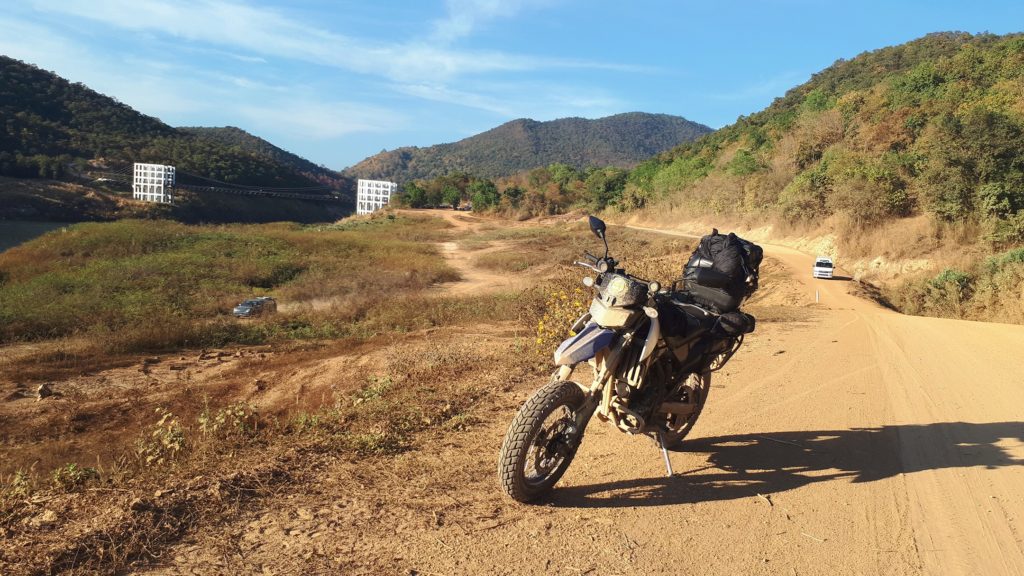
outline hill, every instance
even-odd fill
[[[309,187],[311,193],[329,195],[331,189],[352,190],[351,181],[337,173],[315,165],[237,128],[194,128],[176,129],[78,83],[72,83],[54,74],[17,60],[0,56],[0,115],[5,121],[0,127],[0,175],[21,178],[70,179],[97,171],[126,171],[134,161],[171,164],[177,167],[180,183],[204,183],[211,179],[235,185],[270,187]],[[203,213],[197,217],[204,220],[230,220],[230,214]],[[230,200],[204,204],[233,204]]]
[[[848,61],[839,61],[788,92],[764,110],[744,118],[699,141],[677,147],[635,168],[620,205],[627,210],[666,200],[688,212],[774,217],[790,223],[817,222],[833,216],[859,230],[914,215],[930,215],[940,222],[979,225],[979,239],[999,244],[1024,242],[1024,88],[1024,36],[956,33],[935,33],[909,43],[864,53]]]
[[[580,169],[595,166],[628,167],[681,143],[692,140],[711,131],[709,127],[675,116],[634,112],[598,119],[568,118],[545,122],[523,119],[514,120],[488,131],[457,142],[427,147],[405,147],[375,155],[343,171],[347,175],[358,178],[384,178],[401,182],[440,176],[454,172],[465,172],[484,177],[501,177],[556,163],[564,164]]]
[[[349,189],[352,185],[351,180],[334,171],[278,147],[237,127],[228,126],[226,127],[179,127],[178,131],[212,142],[247,153],[271,159],[279,164],[290,168],[302,175],[319,183],[341,189]]]

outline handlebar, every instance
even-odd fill
[[[586,268],[598,274],[602,274],[602,271],[598,267],[591,263],[578,261],[574,261],[572,264]],[[650,281],[627,274],[624,275],[633,280],[647,285],[649,290],[652,284],[656,284],[659,289],[662,287],[661,283],[656,281]],[[588,259],[593,259],[594,263],[600,262],[601,261],[589,253],[585,253],[585,257]]]

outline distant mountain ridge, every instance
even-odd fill
[[[517,119],[477,135],[456,142],[426,147],[404,147],[374,155],[342,171],[346,175],[357,178],[381,178],[404,182],[461,171],[484,177],[500,177],[555,163],[561,163],[580,169],[593,166],[629,167],[662,152],[711,132],[711,128],[678,116],[632,112],[593,120],[578,118],[567,118],[544,122],[527,119]]]
[[[96,92],[81,83],[72,83],[53,73],[8,57],[0,56],[0,117],[5,120],[0,126],[0,176],[61,178],[97,164],[120,170],[134,162],[174,164],[180,171],[234,184],[271,187],[296,187],[326,185],[337,188],[351,188],[349,181],[338,173],[316,165],[237,128],[174,128],[153,117],[147,116],[114,99]]]

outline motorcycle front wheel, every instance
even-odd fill
[[[499,457],[498,468],[499,482],[504,492],[514,500],[525,503],[535,500],[550,491],[566,471],[579,447],[586,419],[580,419],[580,411],[585,409],[585,397],[579,386],[571,382],[561,381],[552,381],[537,391],[521,408],[513,420],[505,437]]]

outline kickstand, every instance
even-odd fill
[[[662,433],[659,431],[657,434],[657,443],[661,451],[663,456],[666,469],[667,477],[672,477],[674,473],[672,467],[666,447],[664,441]]]

